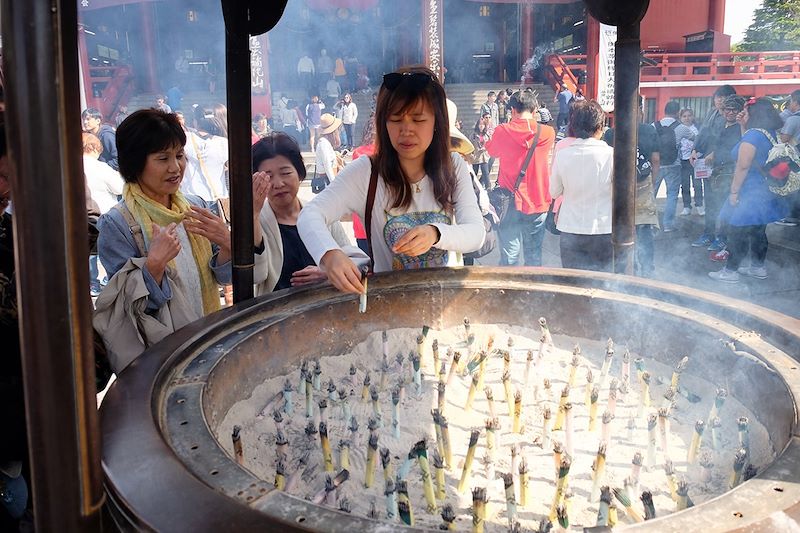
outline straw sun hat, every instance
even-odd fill
[[[463,155],[468,155],[474,151],[474,147],[470,140],[455,126],[458,112],[456,104],[452,100],[447,99],[447,104],[449,123],[449,132],[451,140],[457,141],[457,145],[454,146],[454,150]]]
[[[326,113],[321,115],[320,122],[320,134],[328,134],[336,130],[342,124],[342,120],[333,116],[333,115]]]

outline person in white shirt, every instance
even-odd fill
[[[91,133],[84,132],[82,136],[84,177],[92,199],[97,203],[101,215],[110,210],[118,201],[123,192],[124,182],[119,173],[107,164],[98,160],[103,150],[103,146],[98,137]],[[101,280],[98,267],[98,256],[96,252],[89,255],[90,282],[90,294],[98,297],[106,280]]]
[[[316,159],[315,160],[316,174],[320,176],[325,174],[328,183],[332,183],[341,166],[340,161],[336,153],[335,149],[339,147],[339,129],[343,121],[327,113],[321,115],[320,136],[316,143],[315,152]]]
[[[575,138],[568,146],[561,148],[555,152],[550,178],[550,193],[553,198],[563,195],[557,226],[560,232],[560,252],[563,267],[599,271],[610,271],[612,263],[612,246],[611,237],[613,149],[601,140],[606,116],[599,104],[593,100],[575,102],[570,117],[570,129]]]
[[[226,166],[228,159],[228,139],[221,135],[222,131],[216,119],[212,118],[204,118],[197,121],[197,128],[195,132],[186,131],[187,141],[184,151],[187,161],[187,165],[184,177],[180,187],[181,192],[198,196],[208,202],[229,198]]]
[[[344,128],[346,140],[345,141],[345,146],[351,150],[356,145],[353,134],[353,129],[358,117],[358,110],[356,104],[352,101],[352,97],[350,93],[346,93],[341,103],[337,104],[337,108],[341,110],[341,117]]]
[[[298,219],[299,233],[314,261],[325,270],[331,283],[341,291],[360,294],[365,291],[359,268],[340,248],[328,229],[330,223],[353,211],[365,221],[375,272],[432,267],[463,265],[461,254],[477,250],[482,245],[485,230],[467,165],[459,155],[450,153],[449,126],[444,88],[431,71],[424,67],[405,67],[384,76],[379,93],[375,116],[376,150],[372,157],[360,157],[342,170],[335,181],[302,210]],[[371,180],[375,187],[374,203],[367,219],[367,198]]]

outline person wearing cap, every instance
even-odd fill
[[[327,177],[328,183],[333,182],[342,165],[334,149],[340,146],[338,131],[342,123],[341,119],[337,118],[327,113],[322,115],[320,119],[319,138],[316,143],[315,153],[316,157],[316,172],[319,176],[323,174]]]
[[[328,228],[330,223],[354,211],[365,221],[375,272],[463,265],[462,254],[479,249],[484,241],[485,230],[466,162],[458,154],[451,154],[450,131],[444,88],[430,69],[416,65],[385,75],[379,92],[375,116],[376,150],[372,158],[361,157],[345,167],[334,182],[314,198],[300,213],[298,227],[302,239],[315,262],[326,270],[330,282],[341,291],[360,294],[367,290],[361,280],[363,273],[334,240]],[[371,206],[367,206],[368,195],[372,198]],[[374,196],[369,195],[371,183]]]

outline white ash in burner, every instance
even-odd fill
[[[234,405],[217,431],[223,446],[251,472],[295,496],[347,512],[386,521],[459,530],[507,531],[509,527],[537,530],[550,520],[557,530],[563,524],[575,531],[598,524],[621,525],[668,514],[713,498],[752,475],[755,468],[773,460],[768,434],[751,413],[724,390],[724,383],[714,384],[692,373],[691,355],[673,369],[611,342],[553,335],[536,323],[533,329],[514,326],[474,324],[443,330],[401,328],[372,334],[349,353],[308,361],[288,375],[275,376],[256,388],[250,398]]]

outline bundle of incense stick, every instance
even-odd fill
[[[421,472],[424,495],[426,500],[428,513],[436,510],[436,504],[432,478],[427,453],[427,442],[423,439],[415,444],[414,450]]]
[[[474,458],[480,433],[476,428],[471,431],[469,442],[468,449],[464,462],[462,473],[457,490],[458,493],[463,493],[466,487],[467,482],[471,472],[472,465]]]
[[[244,460],[243,449],[240,432],[241,432],[241,426],[234,426],[232,433],[232,443],[233,445],[235,458],[238,464],[244,465]]]
[[[485,488],[474,488],[472,492],[473,496],[473,525],[472,529],[473,533],[483,533],[484,529],[484,524],[486,516],[486,505],[488,501]]]

